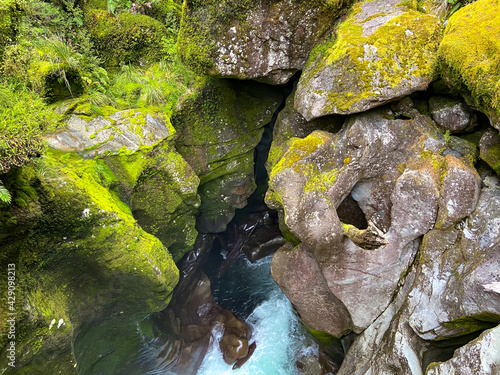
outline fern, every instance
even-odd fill
[[[0,201],[4,203],[10,204],[11,202],[11,195],[9,191],[0,183]]]

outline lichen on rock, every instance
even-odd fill
[[[230,1],[207,1],[187,0],[184,6],[179,41],[179,52],[184,62],[200,74],[243,79],[254,79],[271,84],[282,84],[288,81],[293,74],[302,68],[315,42],[328,28],[340,9],[351,1],[339,0],[316,0],[312,2],[283,0],[250,1],[246,0]]]
[[[316,46],[311,53],[299,82],[296,95],[296,108],[308,120],[331,114],[345,114],[361,112],[420,90],[424,90],[436,75],[437,50],[441,35],[441,26],[437,17],[424,14],[408,8],[398,1],[366,1],[354,5],[348,18],[340,22],[334,33]]]

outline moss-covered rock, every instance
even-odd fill
[[[312,51],[298,85],[296,96],[296,108],[308,120],[330,114],[344,114],[361,112],[392,100],[426,88],[436,75],[437,50],[441,35],[441,26],[437,17],[425,14],[409,8],[397,0],[385,1],[358,2],[353,8],[348,18],[339,24],[334,33],[325,41],[320,42]]]
[[[95,46],[104,60],[107,66],[117,66],[126,63],[143,63],[155,61],[161,57],[162,51],[161,44],[162,38],[167,36],[167,32],[165,26],[160,22],[148,16],[126,12],[121,13],[116,16],[110,14],[104,10],[94,9],[86,12],[85,18],[85,22]]]
[[[178,151],[201,179],[200,192],[202,201],[198,215],[197,230],[204,232],[222,232],[233,216],[235,208],[241,208],[246,204],[246,200],[255,189],[253,153],[262,136],[263,126],[271,120],[274,112],[282,100],[279,91],[270,86],[254,82],[247,82],[209,78],[200,83],[198,87],[181,102],[172,118],[172,123],[177,132],[175,143]]]
[[[268,0],[260,1],[239,0],[207,1],[189,0],[184,3],[183,15],[179,37],[179,52],[184,62],[200,74],[243,79],[254,79],[273,84],[284,84],[294,73],[302,68],[316,40],[326,31],[341,8],[351,2],[347,0],[317,0],[311,1]]]
[[[143,229],[159,238],[165,246],[167,246],[175,261],[179,260],[187,251],[191,250],[197,235],[195,228],[195,215],[200,204],[200,198],[197,191],[200,180],[183,158],[172,148],[165,144],[148,155],[149,160],[138,179],[131,197],[133,214]]]
[[[494,127],[500,130],[500,72],[499,68],[500,60],[500,6],[496,0],[479,0],[457,11],[449,20],[438,53],[443,77],[449,85],[462,94],[468,103],[488,115]]]
[[[483,134],[480,140],[479,146],[480,150],[480,155],[481,159],[485,161],[497,174],[500,174],[500,137],[496,130],[490,129]]]
[[[18,324],[17,355],[18,367],[27,371],[19,373],[51,373],[54,368],[73,373],[74,366],[88,366],[104,357],[117,363],[126,363],[138,350],[138,345],[132,350],[124,351],[125,341],[113,342],[114,350],[107,352],[109,338],[105,329],[95,334],[101,338],[93,342],[93,352],[100,354],[93,357],[71,350],[78,345],[77,334],[84,325],[107,321],[113,316],[119,316],[129,323],[137,321],[149,313],[163,309],[168,303],[172,291],[178,279],[178,271],[168,251],[159,240],[138,227],[129,208],[111,188],[116,178],[102,160],[84,160],[72,153],[53,152],[41,160],[36,167],[23,167],[20,177],[7,175],[4,182],[12,192],[15,204],[2,210],[1,219],[3,238],[0,251],[2,268],[13,262],[16,266],[16,319]],[[7,306],[2,293],[2,316]],[[6,272],[1,279],[6,286]],[[24,226],[13,230],[20,222]],[[5,367],[4,356],[0,367]]]

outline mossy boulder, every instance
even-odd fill
[[[198,215],[197,229],[202,232],[222,232],[233,216],[235,208],[241,208],[246,204],[246,200],[255,189],[253,153],[262,136],[264,126],[269,122],[282,99],[279,90],[267,85],[253,82],[208,78],[199,83],[198,87],[181,101],[172,117],[172,123],[177,132],[175,141],[176,149],[199,176],[201,184],[199,189],[202,201]]]
[[[176,262],[188,251],[192,249],[197,235],[195,228],[195,215],[200,205],[200,197],[197,192],[200,181],[198,177],[180,154],[168,145],[162,145],[148,155],[149,159],[138,179],[131,196],[132,204],[132,212],[134,217],[145,230],[161,240],[168,249]]]
[[[239,0],[208,1],[188,0],[184,5],[178,47],[182,60],[199,74],[242,79],[253,79],[274,84],[283,84],[296,72],[302,68],[315,42],[329,27],[332,21],[343,6],[351,2],[350,0],[317,0],[311,1],[263,0],[259,1]]]
[[[88,29],[94,45],[107,66],[116,66],[128,63],[146,63],[159,60],[162,55],[162,51],[161,44],[162,38],[167,36],[167,31],[165,26],[160,22],[148,16],[126,12],[119,13],[117,16],[110,14],[105,10],[94,9],[86,12],[85,17],[85,24]]]
[[[500,130],[500,72],[499,68],[500,60],[500,6],[496,0],[479,0],[457,11],[449,20],[445,30],[443,39],[439,47],[438,55],[443,77],[450,86],[464,96],[468,104],[485,113],[490,119],[493,126]]]
[[[92,357],[72,349],[78,346],[78,336],[85,325],[100,324],[118,315],[128,324],[134,324],[148,314],[166,307],[178,278],[178,271],[169,252],[158,239],[147,233],[138,226],[129,208],[111,188],[116,179],[111,171],[102,160],[85,160],[73,153],[63,153],[54,151],[38,161],[36,167],[24,167],[5,176],[3,181],[13,194],[15,204],[2,210],[1,223],[4,236],[1,246],[1,262],[4,269],[8,263],[16,263],[16,305],[18,328],[17,353],[18,367],[27,373],[51,373],[54,368],[72,373],[83,368],[99,361],[116,365],[130,362],[137,353],[139,346],[125,350],[128,343],[115,341],[110,351],[108,330],[96,332],[92,350],[97,355]],[[119,367],[109,367],[106,373],[118,373]],[[2,296],[2,314],[5,315],[7,304]],[[2,279],[6,286],[5,274]],[[12,230],[22,223],[22,227]]]
[[[416,91],[425,89],[437,74],[437,49],[442,35],[440,21],[436,16],[427,15],[407,7],[397,0],[386,1],[378,0],[360,2],[353,7],[349,16],[339,24],[334,33],[316,46],[311,53],[299,82],[295,98],[298,111],[308,120],[330,114],[345,114],[361,112]]]

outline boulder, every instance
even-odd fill
[[[23,197],[24,203],[19,200],[12,206],[3,207],[0,223],[5,230],[19,222],[27,221],[22,230],[11,231],[1,244],[2,264],[15,263],[19,285],[17,298],[25,303],[17,305],[17,320],[22,323],[23,335],[17,339],[17,366],[41,373],[52,373],[54,369],[70,374],[76,370],[80,375],[98,372],[116,373],[130,365],[137,357],[140,345],[141,332],[137,330],[137,322],[150,313],[165,309],[180,275],[169,252],[158,239],[147,233],[137,225],[128,206],[120,200],[112,189],[113,173],[101,160],[85,160],[73,153],[52,152],[39,161],[37,169],[27,165],[9,178],[9,187],[14,197]],[[114,340],[118,332],[123,333],[127,340]],[[24,205],[24,210],[18,210],[19,205]]]
[[[479,143],[480,155],[481,159],[485,161],[497,174],[500,173],[500,137],[497,130],[489,129],[482,136]]]
[[[420,264],[414,287],[410,293],[410,305],[413,310],[408,322],[414,331],[427,341],[465,335],[500,322],[500,295],[489,290],[487,286],[498,280],[498,265],[500,261],[497,244],[499,236],[497,220],[500,203],[500,194],[495,190],[483,189],[476,208],[462,225],[444,230],[434,229],[425,236],[421,248]]]
[[[268,85],[252,82],[208,78],[182,100],[172,117],[172,123],[177,131],[175,147],[200,178],[200,188],[201,204],[198,215],[197,229],[202,232],[210,233],[222,232],[233,217],[235,209],[244,207],[247,199],[255,189],[254,174],[254,149],[261,140],[264,125],[268,123],[281,102],[282,98],[278,90]]]
[[[241,0],[235,1],[206,1],[202,3],[194,0],[188,0],[183,8],[183,21],[180,29],[178,49],[183,62],[199,74],[242,79],[253,79],[272,84],[284,84],[298,71],[302,69],[315,42],[329,27],[343,5],[350,2],[349,0],[319,1],[264,0],[256,1]]]
[[[432,118],[437,124],[445,129],[450,131],[450,133],[455,133],[463,131],[471,131],[478,123],[478,119],[476,114],[471,110],[469,106],[460,99],[440,96],[434,96],[429,99],[429,108]]]
[[[500,88],[498,84],[500,77],[498,66],[500,62],[500,8],[498,2],[494,0],[480,0],[467,5],[451,16],[446,27],[443,38],[438,51],[439,60],[442,68],[442,75],[448,85],[461,94],[469,105],[485,113],[490,119],[491,125],[500,130],[500,104],[499,100]]]
[[[299,112],[308,120],[331,114],[347,114],[361,112],[426,88],[436,75],[437,49],[440,41],[441,29],[439,18],[408,8],[397,0],[386,1],[385,0],[358,2],[353,8],[348,18],[341,22],[331,36],[318,44],[311,53],[298,84],[295,105]]]

